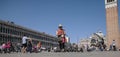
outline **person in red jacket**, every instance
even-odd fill
[[[9,54],[11,52],[10,47],[11,49],[11,44],[12,44],[9,40],[6,45],[7,51]]]
[[[58,30],[57,29],[56,34],[59,40],[58,40],[60,51],[64,50],[65,46],[65,32],[62,25],[60,24],[59,23]]]

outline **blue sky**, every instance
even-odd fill
[[[40,32],[44,32],[48,34],[54,35],[55,37],[55,33],[58,27],[58,24],[62,24],[68,36],[70,37],[71,41],[71,42],[75,42],[75,44],[78,39],[84,38],[97,31],[100,30],[105,34],[106,34],[106,26],[105,7],[104,0],[0,0],[0,19],[5,20],[7,20],[12,21],[19,25],[35,30]],[[119,7],[120,5],[120,4],[118,5]],[[120,13],[120,11],[118,12]],[[118,15],[120,16],[120,14]]]

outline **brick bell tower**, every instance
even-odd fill
[[[119,48],[120,48],[120,34],[119,27],[118,14],[118,0],[105,0],[105,4],[106,14],[106,24],[107,28],[106,26],[107,30],[107,41],[108,45],[107,43],[108,49],[111,43],[112,45],[112,41],[115,40],[116,44],[116,47]]]

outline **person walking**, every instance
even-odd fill
[[[65,32],[62,25],[60,24],[59,23],[58,30],[57,29],[56,34],[59,40],[58,41],[60,50],[61,52],[64,48],[64,42],[65,38],[64,40],[65,36]]]
[[[27,45],[27,39],[31,39],[29,38],[25,35],[22,37],[22,50],[21,48],[22,53],[26,53]]]

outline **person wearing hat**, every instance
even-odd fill
[[[60,24],[59,23],[58,30],[57,29],[56,34],[59,40],[58,40],[60,51],[64,49],[64,43],[63,39],[65,38],[65,32],[62,25]],[[64,36],[64,37],[63,38],[63,36]]]

